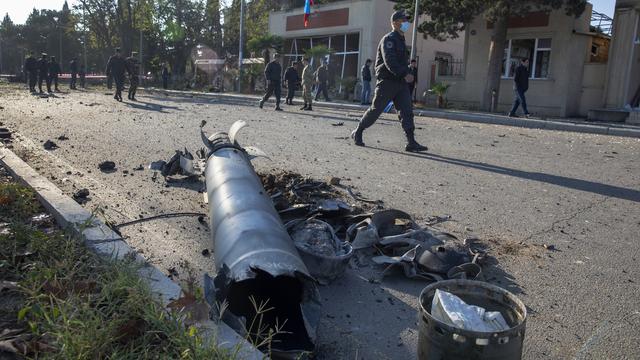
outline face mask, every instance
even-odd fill
[[[410,23],[406,21],[401,24],[400,29],[403,32],[407,32],[409,30],[410,24]]]

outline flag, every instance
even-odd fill
[[[311,11],[311,7],[313,4],[313,0],[305,0],[304,13],[304,26],[305,28],[308,27],[309,23],[309,18]]]

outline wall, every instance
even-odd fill
[[[586,59],[587,48],[590,42],[590,36],[578,34],[588,32],[592,5],[587,4],[587,9],[578,19],[566,16],[562,10],[550,12],[548,25],[541,27],[521,27],[508,29],[507,39],[551,38],[550,72],[546,79],[531,79],[527,99],[529,111],[543,115],[563,117],[577,115],[580,110],[580,102],[582,86],[583,66]],[[450,103],[461,108],[478,109],[485,84],[491,34],[484,19],[480,15],[467,28],[465,42],[465,73],[463,77],[455,79],[442,78],[438,77],[438,81],[450,81],[452,86],[447,97]],[[500,94],[498,102],[498,111],[507,112],[510,108],[514,97],[512,79],[502,78],[500,86]]]

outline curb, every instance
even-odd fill
[[[640,127],[616,126],[599,124],[567,122],[561,121],[518,118],[510,118],[505,116],[477,113],[468,113],[452,111],[432,110],[417,110],[414,115],[422,117],[429,117],[460,121],[538,129],[547,130],[564,131],[636,138],[640,138]],[[223,93],[208,93],[192,91],[168,90],[153,88],[141,88],[148,93],[155,93],[176,96],[198,97],[226,101],[238,104],[254,105],[262,98],[258,96]],[[321,102],[312,103],[316,107],[357,111],[363,111],[368,108],[362,105],[352,104]]]
[[[138,272],[142,280],[146,282],[155,297],[165,306],[170,302],[180,297],[182,289],[155,266],[150,264],[117,234],[91,213],[62,192],[59,188],[38,173],[9,149],[0,146],[0,162],[16,180],[33,189],[39,201],[49,213],[51,213],[60,227],[69,230],[76,236],[80,237],[88,248],[99,256],[108,259],[121,259],[128,256],[135,256],[135,261],[143,265]],[[209,339],[214,338],[219,347],[231,350],[237,350],[237,355],[240,359],[255,360],[261,360],[267,357],[224,323],[209,320],[196,324]]]

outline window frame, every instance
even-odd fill
[[[509,62],[511,59],[512,44],[513,40],[534,40],[533,57],[530,63],[530,79],[535,79],[542,80],[551,78],[548,73],[546,77],[535,77],[536,69],[538,52],[549,51],[549,64],[551,64],[552,47],[551,46],[543,48],[539,48],[539,39],[549,39],[552,43],[552,37],[538,37],[534,38],[511,38],[507,40],[507,45],[505,48],[506,52],[506,56],[504,67],[505,68],[501,75],[501,79],[513,79],[513,76],[509,76],[509,71],[510,69]]]

